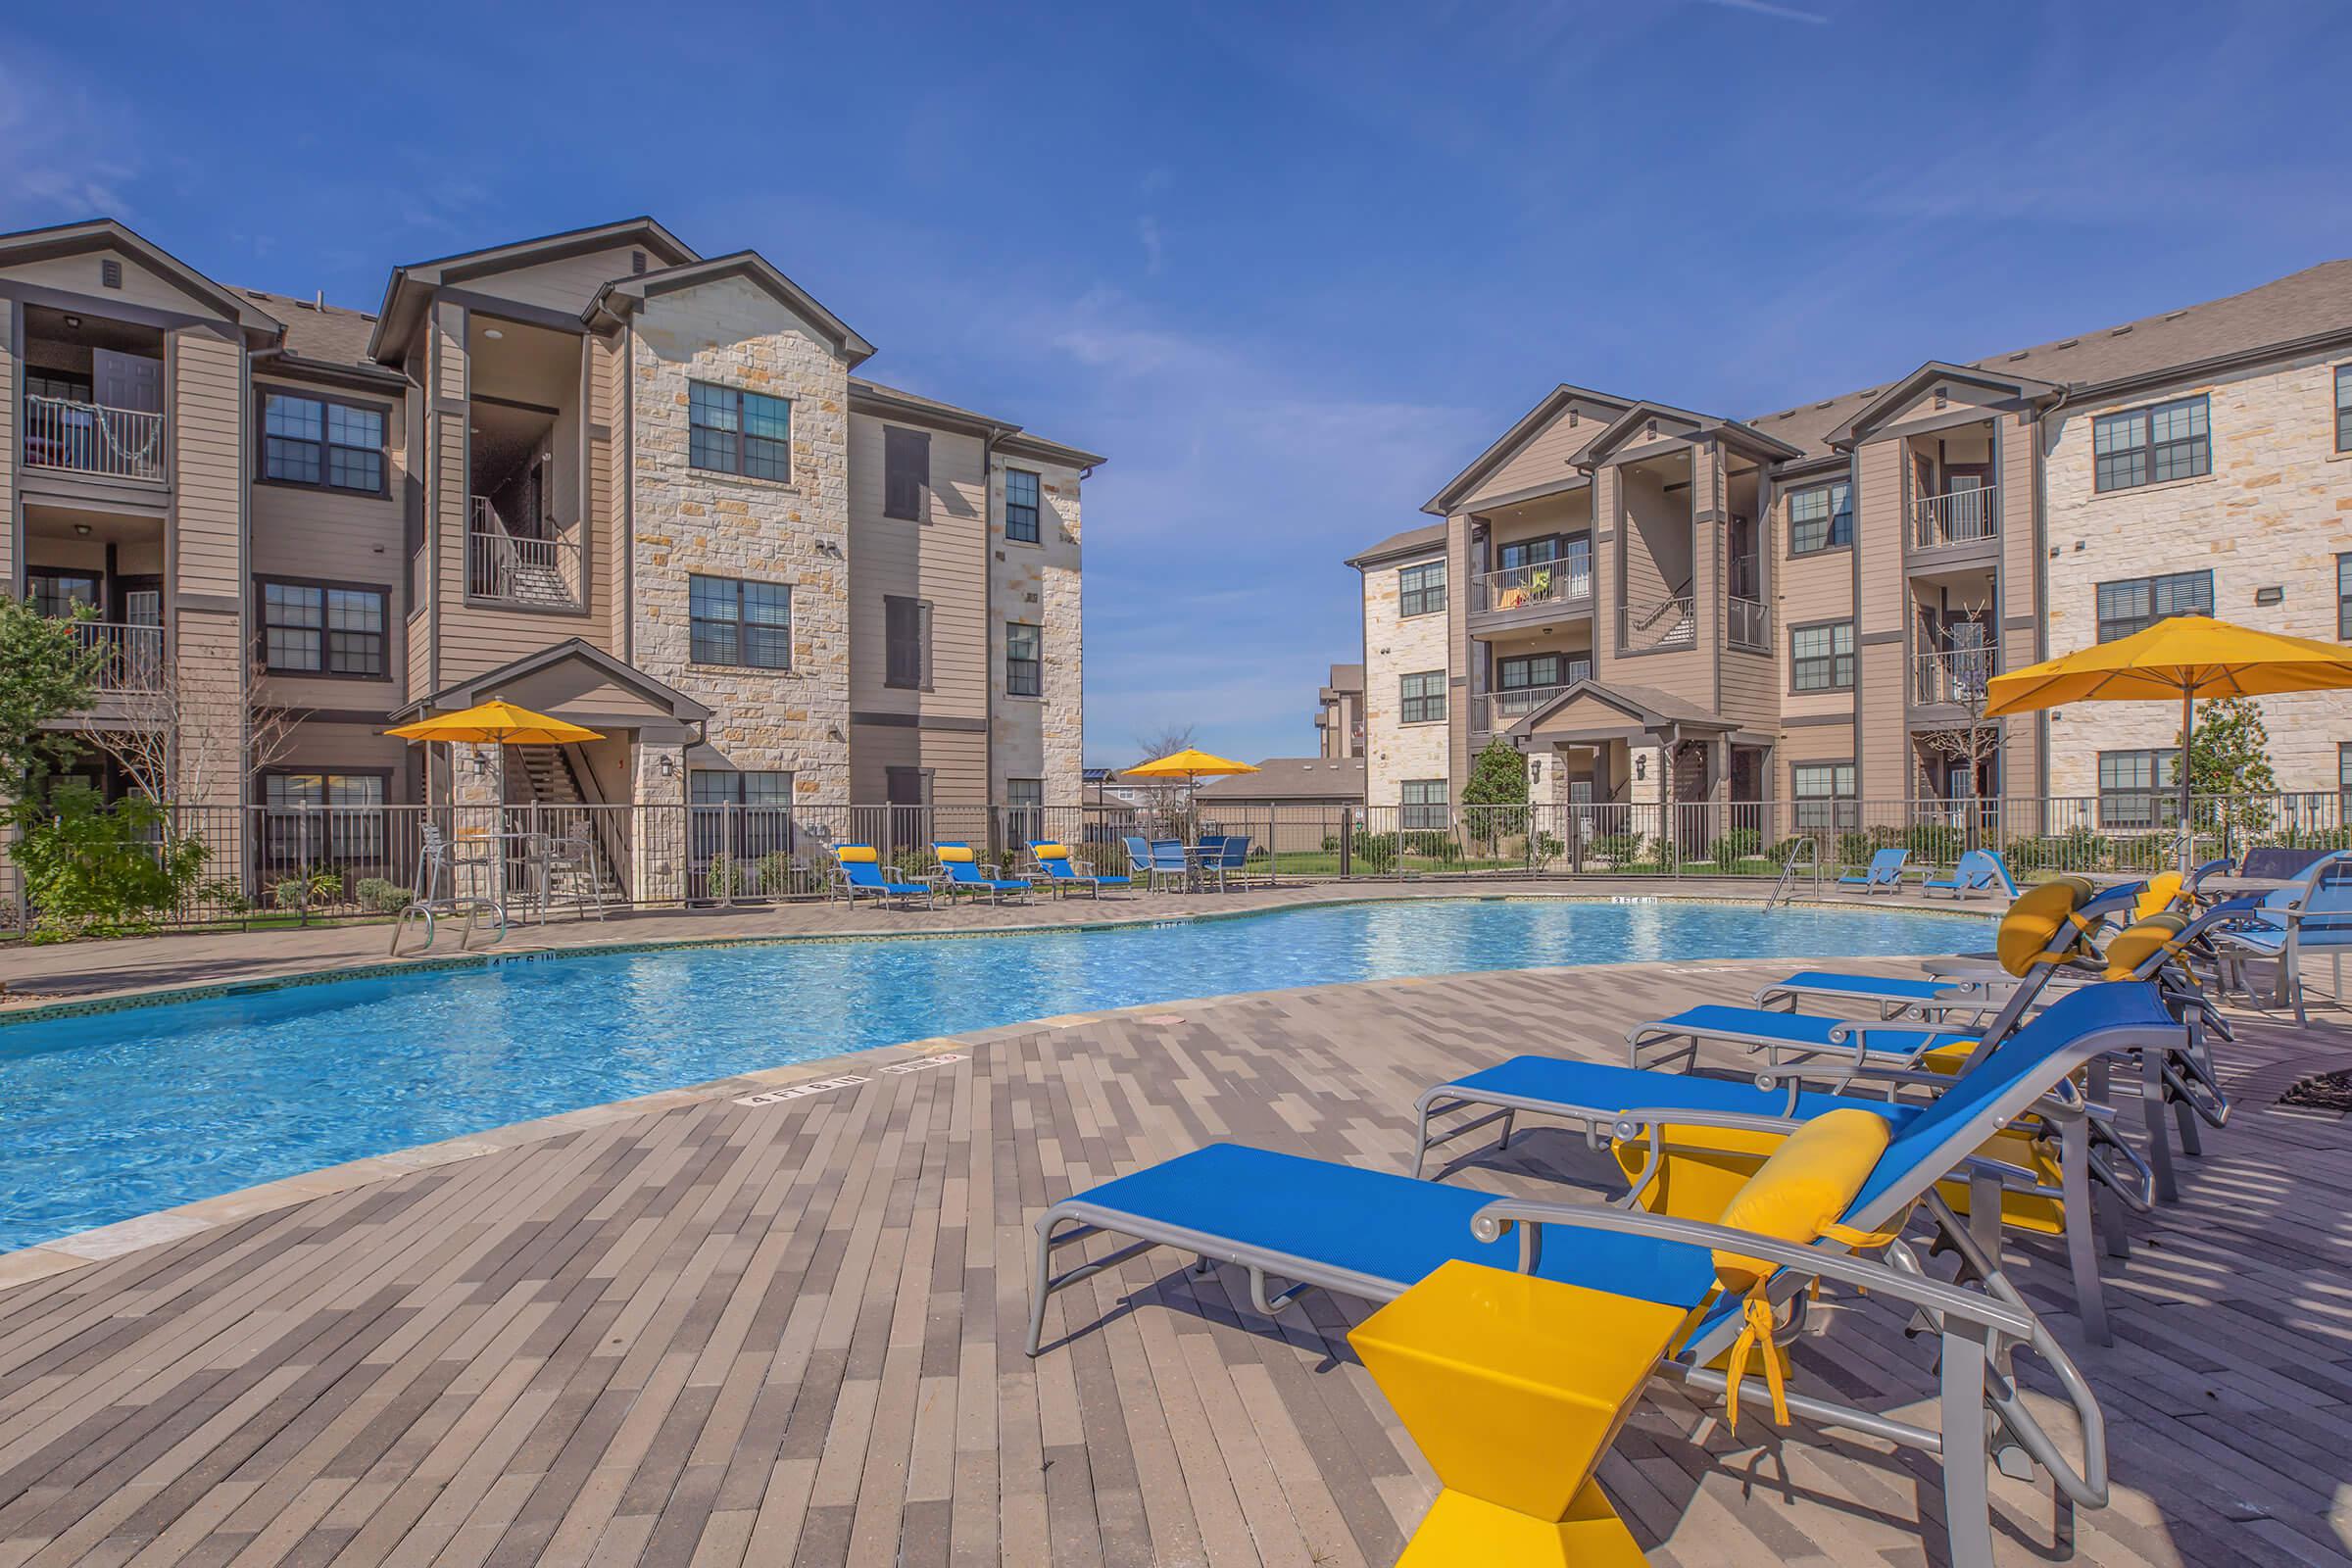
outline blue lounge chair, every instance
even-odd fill
[[[1032,891],[1030,883],[1024,880],[995,878],[984,874],[975,852],[968,843],[956,841],[933,842],[932,849],[946,876],[945,886],[952,898],[956,893],[969,893],[976,897],[985,894],[993,905],[1007,895],[1026,897]]]
[[[2342,955],[2352,944],[2352,850],[2330,853],[2313,864],[2298,885],[2269,894],[2230,926],[2213,936],[2214,949],[2222,956],[2224,983],[2251,993],[2244,960],[2256,956],[2278,963],[2278,979],[2272,1005],[2291,1005],[2298,1025],[2308,1023],[2302,963],[2308,954],[2328,953],[2333,971],[2333,1001],[2343,1006]]]
[[[1075,888],[1084,887],[1099,901],[1102,887],[1125,887],[1132,884],[1129,876],[1099,874],[1079,869],[1066,846],[1059,842],[1030,842],[1028,849],[1041,876],[1057,896]]]
[[[1874,892],[1898,892],[1909,853],[1906,849],[1883,849],[1876,852],[1864,872],[1839,875],[1838,885],[1859,887],[1866,896]]]
[[[884,874],[878,852],[871,845],[833,845],[837,887],[854,906],[860,896],[886,903],[895,899],[905,905],[919,897],[927,908],[933,905],[935,897],[934,885],[928,881],[907,882],[889,879]]]
[[[1948,894],[1957,901],[1965,902],[1978,893],[1998,893],[2012,899],[2018,896],[2018,887],[1998,853],[1980,849],[1966,852],[1949,875],[1928,875],[1921,883],[1922,895]]]
[[[1839,1221],[1849,1241],[1797,1245],[1688,1219],[1600,1204],[1541,1202],[1446,1188],[1381,1172],[1229,1145],[1213,1145],[1100,1185],[1053,1206],[1041,1219],[1028,1351],[1039,1353],[1051,1295],[1162,1246],[1245,1269],[1252,1305],[1271,1316],[1310,1286],[1377,1302],[1392,1299],[1448,1260],[1462,1259],[1689,1310],[1692,1324],[1652,1374],[1660,1381],[1709,1394],[1729,1391],[1730,1375],[1710,1365],[1744,1338],[1746,1301],[1718,1288],[1711,1248],[1776,1263],[1768,1298],[1788,1304],[1816,1278],[1861,1286],[1904,1311],[1923,1308],[1940,1343],[1940,1432],[1930,1432],[1824,1398],[1790,1395],[1786,1407],[1817,1425],[1859,1431],[1940,1455],[1951,1561],[1966,1568],[1988,1568],[1992,1561],[1986,1472],[1996,1446],[2038,1462],[2065,1494],[2082,1506],[2103,1506],[2107,1494],[2103,1417],[2083,1378],[1979,1240],[1936,1193],[1936,1184],[1964,1171],[1988,1209],[1997,1206],[1997,1177],[1971,1158],[1986,1140],[2064,1086],[2074,1069],[2103,1052],[2139,1046],[2157,1050],[2180,1031],[2154,986],[2124,982],[2083,988],[2051,1007],[2005,1049],[1896,1128]],[[1924,1278],[1908,1252],[1894,1263],[1866,1260],[1845,1250],[1854,1234],[1897,1231],[1923,1207],[1975,1283],[1967,1288]],[[2054,1373],[2082,1427],[2082,1464],[2073,1465],[2020,1396],[2007,1369],[2012,1352],[2027,1347]],[[1620,1116],[1620,1135],[1659,1141],[1664,1122],[1775,1134],[1793,1132],[1802,1122],[1737,1112],[1633,1111]],[[1055,1275],[1054,1251],[1107,1234],[1129,1243]],[[1269,1295],[1269,1278],[1292,1282]]]

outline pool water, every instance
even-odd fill
[[[1462,899],[1324,906],[1219,919],[982,937],[823,941],[582,956],[312,985],[0,1027],[0,1250],[292,1174],[555,1112],[781,1064],[1050,1015],[1245,991],[1471,970],[1629,961],[1919,954],[1981,945],[1988,929],[1983,917],[1865,910]]]

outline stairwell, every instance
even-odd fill
[[[586,867],[568,867],[559,861],[554,873],[559,879],[566,874],[592,878],[591,892],[600,898],[618,897],[620,884],[616,868],[618,846],[608,841],[612,826],[586,797],[570,755],[563,746],[510,747],[510,804],[544,807],[542,829],[558,839],[585,839],[589,856]],[[556,898],[568,897],[573,890],[561,886],[550,889]]]

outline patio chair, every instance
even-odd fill
[[[919,897],[925,907],[932,907],[936,898],[932,881],[900,881],[885,877],[877,849],[869,845],[843,844],[831,846],[837,888],[854,907],[861,895],[884,904],[897,899],[903,906]]]
[[[1059,842],[1030,842],[1028,849],[1039,874],[1054,891],[1056,897],[1080,887],[1085,888],[1099,901],[1102,887],[1128,887],[1132,880],[1129,876],[1102,874],[1079,868],[1067,847]]]
[[[1549,1279],[1591,1294],[1579,1316],[1597,1336],[1618,1332],[1610,1301],[1651,1301],[1687,1315],[1650,1376],[1681,1389],[1734,1396],[1768,1396],[1775,1410],[1925,1450],[1939,1457],[1952,1563],[1986,1568],[1993,1562],[1986,1470],[1997,1453],[2007,1474],[2020,1459],[2040,1466],[2075,1504],[2102,1507],[2108,1494],[2104,1418],[2080,1371],[2000,1269],[1998,1256],[1938,1194],[1938,1184],[1965,1175],[1981,1214],[1995,1212],[2003,1171],[1972,1156],[2099,1053],[2138,1045],[2159,1048],[2180,1029],[2153,986],[2120,983],[2083,988],[2051,1007],[2012,1044],[1889,1133],[1856,1186],[1850,1175],[1877,1143],[1876,1125],[1857,1108],[1831,1137],[1795,1142],[1804,1122],[1737,1112],[1627,1110],[1617,1119],[1617,1136],[1654,1152],[1642,1185],[1675,1184],[1689,1158],[1673,1138],[1691,1125],[1787,1140],[1726,1206],[1704,1219],[1600,1204],[1503,1199],[1351,1166],[1219,1143],[1114,1179],[1054,1205],[1040,1218],[1028,1352],[1040,1353],[1050,1297],[1161,1246],[1244,1269],[1252,1306],[1272,1317],[1309,1287],[1388,1302],[1454,1259]],[[1775,1311],[1786,1309],[1793,1335],[1813,1280],[1860,1286],[1939,1336],[1937,1432],[1782,1388],[1788,1367],[1775,1347]],[[2078,1468],[2023,1399],[2009,1363],[2027,1348],[2053,1373],[2082,1434]],[[1919,1209],[1962,1259],[1961,1286],[1932,1279],[1901,1232]],[[1054,1251],[1107,1234],[1128,1243],[1054,1274]],[[1765,1356],[1761,1383],[1744,1375],[1750,1352]],[[1590,1455],[1559,1455],[1562,1468],[1580,1470]],[[1601,1422],[1592,1441],[1603,1446],[1616,1425]],[[1292,1282],[1270,1295],[1270,1277]]]
[[[2318,862],[2328,858],[2332,852],[2324,849],[2266,846],[2247,849],[2237,869],[2237,874],[2244,877],[2290,879],[2304,879]]]
[[[1245,878],[1251,840],[1247,835],[1226,835],[1220,840],[1213,859],[1204,851],[1200,864],[1202,873],[1215,875],[1219,891],[1225,891],[1231,883]]]
[[[1924,897],[1945,892],[1957,902],[1966,902],[1979,892],[2002,894],[2014,900],[2018,895],[2018,886],[1999,855],[1994,852],[1979,849],[1965,853],[1949,875],[1927,875],[1920,885]]]
[[[2342,954],[2352,943],[2352,850],[2329,853],[2312,865],[2298,885],[2264,896],[2238,922],[2213,936],[2213,945],[2222,957],[2221,976],[2225,990],[2238,989],[2253,997],[2245,960],[2258,957],[2276,961],[2278,974],[2271,1005],[2291,1005],[2297,1025],[2308,1025],[2303,965],[2306,955],[2326,952],[2332,966],[2332,999],[2339,1007],[2344,1004]]]
[[[1164,882],[1173,881],[1180,891],[1190,888],[1194,873],[1186,846],[1179,840],[1148,840],[1130,837],[1127,841],[1132,863],[1131,870],[1139,867],[1146,873],[1148,890],[1157,890]]]
[[[1898,893],[1909,854],[1906,849],[1881,849],[1875,853],[1864,872],[1842,874],[1838,879],[1838,885],[1859,887],[1865,896],[1875,892]]]
[[[998,878],[984,874],[975,852],[968,843],[957,841],[937,841],[930,846],[945,875],[944,885],[953,900],[956,894],[986,895],[992,904],[1000,903],[1007,893],[1026,898],[1032,891],[1029,881]]]

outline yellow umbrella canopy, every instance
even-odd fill
[[[2180,822],[2190,823],[2187,748],[2193,733],[2195,700],[2352,688],[2352,647],[2245,628],[2200,615],[2172,616],[2126,638],[2085,648],[2027,668],[1994,676],[1988,683],[1985,717],[2039,710],[2081,702],[2178,701],[2181,707]],[[2181,862],[2186,870],[2190,850],[2184,838]]]
[[[430,717],[384,732],[390,736],[423,742],[453,742],[524,746],[567,744],[603,739],[602,733],[494,699],[467,710]]]
[[[1121,778],[1190,778],[1249,773],[1260,771],[1253,765],[1222,758],[1192,748],[1188,748],[1171,755],[1118,770]]]

